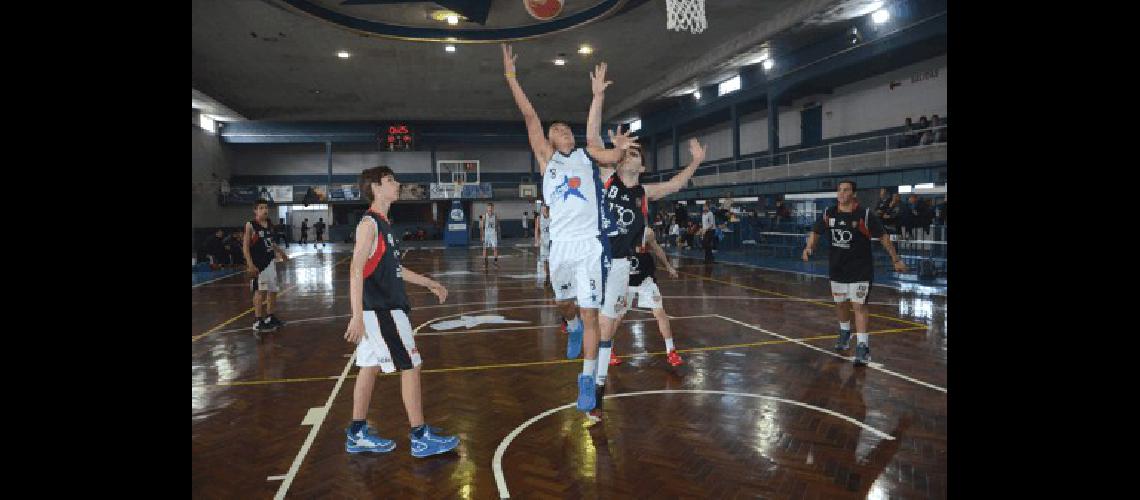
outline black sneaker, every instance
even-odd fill
[[[267,316],[266,321],[269,325],[277,329],[284,327],[285,323],[275,317],[276,316],[271,314]]]
[[[256,320],[252,328],[254,332],[256,338],[260,339],[262,333],[271,332],[277,329],[265,319]]]

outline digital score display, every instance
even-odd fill
[[[414,151],[414,134],[407,124],[398,123],[389,125],[385,131],[379,135],[380,144],[381,150],[394,151]]]

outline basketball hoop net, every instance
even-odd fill
[[[700,33],[707,28],[707,21],[704,8],[704,0],[666,0],[667,10],[667,28],[677,31],[682,31],[687,29],[694,34]]]

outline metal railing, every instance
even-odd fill
[[[727,159],[698,167],[690,183],[694,185],[706,186],[734,183],[763,181],[792,176],[844,172],[867,169],[885,168],[929,161],[940,156],[944,159],[948,125],[863,138],[782,152],[774,156],[762,156],[735,161]],[[659,182],[667,180],[677,173],[678,168],[664,172],[647,174],[645,182]],[[737,172],[750,172],[743,175]]]

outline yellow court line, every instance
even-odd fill
[[[560,359],[541,361],[468,366],[425,370],[421,373],[437,373],[463,371],[473,371],[514,367],[520,367],[572,363],[581,363],[582,359]],[[336,380],[338,376],[319,377],[223,382],[215,384],[200,385],[195,387],[209,387],[262,385],[274,383],[282,383]],[[769,340],[750,343],[679,349],[676,352],[683,353],[711,351],[739,348],[745,348],[792,343],[792,340]],[[869,332],[869,335],[875,335],[906,332],[927,328],[925,326],[883,330]],[[623,358],[662,356],[668,354],[664,351],[624,355],[616,357]],[[795,339],[795,341],[809,341],[835,338],[839,335],[829,334]],[[377,377],[392,376],[396,375],[400,372],[387,373],[379,373]],[[357,375],[349,375],[348,378],[355,378]]]
[[[804,298],[773,291],[730,282],[709,277],[706,277],[690,273],[679,271],[679,274],[683,274],[696,277],[700,279],[726,284],[728,285],[770,294],[787,298],[797,299],[805,302],[834,308],[836,304],[821,301]],[[915,326],[927,327],[929,325],[900,318],[872,313],[869,313],[870,316],[903,323]]]
[[[192,338],[192,343],[214,333],[224,327],[246,315],[254,311],[253,307],[250,308],[203,333]],[[291,285],[278,294],[278,298],[282,296],[297,287],[295,285]]]

